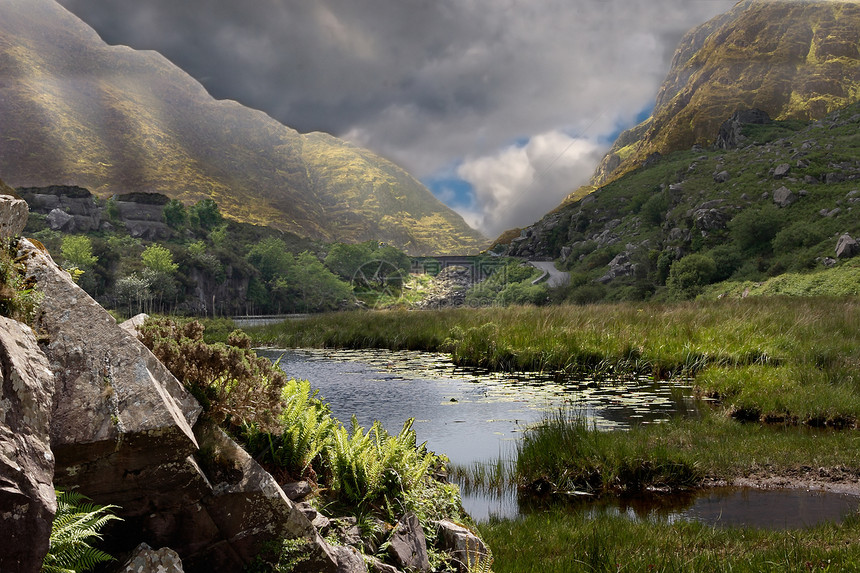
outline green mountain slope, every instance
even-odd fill
[[[599,186],[639,166],[652,154],[688,149],[694,144],[711,145],[721,124],[738,109],[762,109],[775,119],[817,119],[834,110],[860,99],[860,2],[840,0],[798,1],[743,0],[728,12],[690,31],[678,46],[668,75],[658,94],[654,111],[649,119],[620,136],[595,173],[592,184]]]
[[[543,257],[560,259],[561,266],[573,272],[569,299],[580,302],[658,297],[687,298],[708,290],[712,295],[754,293],[750,287],[771,277],[786,275],[781,287],[783,293],[860,294],[860,282],[845,290],[847,277],[855,277],[860,247],[838,249],[860,236],[860,102],[811,122],[791,120],[741,126],[742,144],[732,149],[696,149],[675,152],[620,177],[581,200],[564,205],[522,233],[507,247],[507,253],[530,258]]]
[[[52,0],[3,0],[0,4],[0,174],[12,187],[79,185],[101,196],[141,191],[159,192],[189,203],[208,197],[215,200],[226,215],[240,221],[271,226],[312,238],[333,241],[381,240],[409,250],[413,254],[478,251],[485,239],[458,215],[437,201],[427,189],[394,164],[334,138],[317,134],[302,135],[264,114],[231,101],[215,101],[198,82],[157,53],[106,45],[93,30]]]

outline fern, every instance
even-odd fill
[[[43,562],[42,573],[77,573],[90,570],[97,564],[113,560],[112,556],[91,546],[91,542],[102,538],[100,531],[108,522],[121,519],[109,512],[117,507],[112,505],[100,506],[89,502],[88,498],[76,491],[57,492],[58,509],[52,527],[49,550]]]

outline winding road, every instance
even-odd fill
[[[549,277],[546,284],[550,287],[556,287],[563,286],[569,283],[570,277],[568,272],[558,270],[555,266],[555,261],[527,261],[533,266],[545,272]],[[541,281],[542,277],[535,282]]]

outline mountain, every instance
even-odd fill
[[[346,242],[374,239],[390,243],[414,254],[476,252],[486,240],[404,170],[372,153],[325,134],[300,134],[264,114],[233,101],[215,101],[198,82],[158,53],[105,44],[93,30],[53,0],[1,0],[0,5],[0,175],[14,188],[77,184],[100,196],[138,192],[158,192],[188,203],[212,197],[226,215],[240,221],[266,225],[315,239]]]
[[[591,185],[600,186],[641,165],[650,156],[690,148],[693,144],[712,145],[722,123],[737,110],[754,108],[766,111],[772,119],[817,119],[860,98],[860,3],[853,1],[797,1],[743,0],[729,11],[690,31],[681,41],[674,55],[670,70],[658,94],[652,116],[641,124],[621,134],[596,171]]]
[[[602,299],[693,296],[707,285],[724,281],[761,281],[788,273],[810,274],[858,264],[846,261],[860,249],[851,246],[860,233],[860,103],[860,2],[769,2],[753,0],[739,3],[731,11],[690,32],[680,44],[651,119],[620,136],[595,175],[593,185],[574,192],[562,205],[517,235],[498,240],[493,250],[522,257],[559,259],[561,266],[573,272],[570,299],[580,302]],[[694,289],[680,288],[681,276],[694,277]]]

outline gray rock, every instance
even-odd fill
[[[774,178],[778,179],[786,177],[791,170],[791,167],[787,162],[776,167],[773,174]]]
[[[713,178],[715,182],[720,183],[724,183],[730,180],[731,176],[729,172],[724,170],[718,173],[714,174]]]
[[[102,225],[101,210],[92,194],[86,189],[75,186],[51,186],[36,188],[24,188],[18,189],[19,194],[28,204],[33,212],[48,214],[55,210],[70,216],[71,220],[65,223],[66,231],[87,232],[100,229]]]
[[[763,124],[770,123],[771,119],[766,112],[756,109],[736,111],[732,116],[721,125],[715,143],[715,147],[719,149],[731,149],[739,146],[745,138],[742,134],[742,127],[746,124]]]
[[[637,264],[633,263],[629,251],[625,251],[615,256],[608,265],[609,269],[605,275],[596,280],[602,284],[606,284],[617,278],[622,277],[631,276],[635,274],[637,268]]]
[[[133,552],[132,555],[121,568],[118,573],[184,573],[181,560],[176,552],[166,547],[155,550],[145,543],[141,543]]]
[[[330,534],[335,536],[339,543],[343,545],[348,545],[358,547],[362,546],[362,537],[355,517],[342,517],[330,519],[330,525],[326,534],[327,536]]]
[[[410,569],[422,572],[430,572],[430,565],[427,550],[425,537],[417,516],[413,513],[407,513],[398,521],[389,539],[388,555],[397,566],[403,569]]]
[[[184,459],[198,449],[191,427],[202,409],[197,402],[139,340],[119,327],[110,315],[71,280],[70,276],[53,262],[48,254],[24,239],[20,248],[28,273],[43,294],[37,325],[48,341],[43,347],[55,376],[57,389],[51,419],[51,443],[57,462],[55,481],[59,486],[86,484],[80,491],[94,499],[110,492],[111,502],[122,506],[126,495],[138,497],[137,487],[130,484],[126,476],[143,468]]]
[[[119,325],[121,329],[136,337],[138,337],[142,326],[148,317],[146,313],[141,313],[125,321]]]
[[[12,237],[20,235],[27,223],[29,213],[27,203],[21,199],[17,199],[9,195],[0,195],[0,238]]]
[[[202,450],[194,458],[201,473],[189,480],[184,490],[174,493],[174,500],[188,499],[172,511],[161,510],[159,517],[142,516],[147,530],[163,544],[170,542],[183,557],[183,562],[189,572],[240,571],[251,562],[267,543],[287,539],[303,539],[306,543],[306,560],[296,568],[296,572],[333,573],[337,570],[337,561],[329,546],[320,536],[300,509],[289,500],[273,478],[246,452],[213,423],[201,422],[194,429]],[[181,548],[176,545],[177,540],[183,544]]]
[[[693,213],[693,217],[696,228],[706,233],[725,228],[730,216],[718,209],[698,209]]]
[[[72,232],[75,231],[74,218],[73,216],[58,208],[56,208],[47,215],[46,220],[51,230],[58,231]]]
[[[818,212],[823,217],[831,218],[835,217],[841,213],[841,209],[837,207],[831,210],[823,209]]]
[[[479,537],[466,528],[446,520],[437,522],[438,532],[438,547],[450,553],[454,558],[460,573],[465,573],[490,557],[489,550]]]
[[[810,184],[814,184],[819,183],[819,180],[814,177],[810,175],[805,175],[803,179],[805,183]]]
[[[313,493],[313,489],[307,481],[301,481],[292,483],[282,484],[282,489],[289,499],[293,501],[298,501],[308,496]]]
[[[54,377],[31,329],[24,324],[0,316],[0,538],[2,542],[0,553],[0,570],[19,573],[38,573],[48,549],[51,526],[57,507],[53,484],[54,461],[49,438],[50,424],[49,420],[54,390]]]
[[[835,259],[830,257],[826,257],[822,258],[818,257],[816,260],[821,262],[825,267],[832,267],[836,265],[838,261]]]
[[[835,184],[843,182],[847,179],[844,173],[838,172],[833,172],[831,173],[827,173],[825,177],[825,183],[829,185],[831,184]]]
[[[837,259],[844,259],[853,257],[860,253],[860,246],[855,239],[846,233],[841,236],[838,240],[835,252]]]
[[[337,573],[368,573],[368,568],[361,554],[354,547],[338,546],[331,546],[331,551],[337,561]]]
[[[298,508],[317,530],[321,532],[327,529],[330,525],[330,520],[321,514],[312,506],[306,502],[296,503],[297,510]]]
[[[374,557],[370,557],[368,560],[368,569],[370,573],[402,573],[400,570],[393,566],[384,563],[378,559]]]
[[[792,204],[797,200],[797,196],[790,190],[786,187],[781,187],[773,192],[773,199],[774,203],[781,207],[786,207]]]

